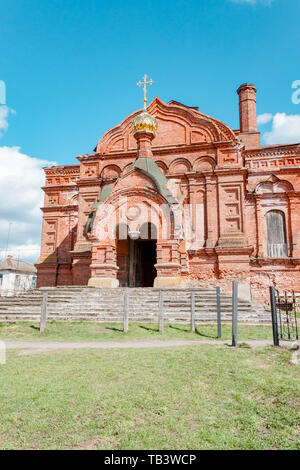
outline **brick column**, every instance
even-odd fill
[[[292,247],[291,255],[296,258],[300,258],[300,220],[299,216],[300,210],[300,201],[299,197],[293,196],[289,196],[290,208],[291,229]]]
[[[239,292],[242,298],[250,299],[250,255],[252,251],[252,247],[248,245],[248,242],[245,231],[244,184],[244,175],[242,171],[236,170],[235,172],[222,174],[222,172],[218,175],[219,187],[220,232],[220,235],[216,249],[216,253],[218,257],[218,265],[219,277],[229,283],[233,280],[239,280]]]
[[[44,209],[42,233],[41,252],[38,261],[35,265],[37,269],[37,288],[42,287],[49,286],[53,287],[57,285],[58,258],[57,253],[57,238],[59,214],[57,210],[48,210]]]
[[[157,276],[154,282],[154,287],[184,287],[184,281],[181,277],[181,265],[180,261],[179,240],[157,240],[157,263],[155,267],[157,271]]]
[[[215,183],[211,177],[206,177],[206,202],[205,206],[206,218],[206,237],[205,248],[214,248],[217,242],[218,238],[218,231],[219,223],[218,218],[219,204],[218,204],[216,191],[217,187]]]
[[[115,240],[111,240],[100,242],[94,239],[92,247],[92,262],[90,266],[91,270],[91,277],[88,282],[88,286],[105,287],[111,288],[119,286],[119,281],[117,278],[117,274],[118,270],[117,261],[116,244]]]
[[[262,226],[261,204],[260,198],[261,197],[256,197],[255,200],[256,219],[257,229],[257,243],[256,256],[260,258],[264,257],[263,247]]]

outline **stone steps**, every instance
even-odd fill
[[[190,322],[190,300],[191,292],[195,293],[196,322],[216,322],[216,295],[215,288],[204,287],[200,288],[178,289],[134,288],[100,289],[92,287],[70,286],[35,289],[14,297],[0,297],[0,322],[13,322],[18,320],[31,321],[39,321],[43,294],[48,292],[48,320],[69,321],[123,321],[123,305],[124,291],[129,293],[129,320],[134,321],[147,321],[156,322],[158,315],[158,306],[159,290],[163,291],[164,297],[164,313],[166,322]],[[270,314],[260,306],[255,305],[248,301],[240,299],[238,309],[240,322],[257,323],[270,323]],[[232,306],[231,295],[227,293],[221,293],[221,305],[222,321],[227,322],[231,321]]]
[[[123,308],[123,304],[105,305],[99,305],[95,304],[90,306],[86,305],[66,304],[62,307],[61,304],[57,307],[49,302],[48,311],[60,312],[62,311],[69,310],[81,312],[89,312],[90,310],[97,311],[118,311]],[[35,306],[30,305],[26,306],[10,306],[0,308],[0,313],[18,312],[22,309],[22,312],[29,311],[36,312],[40,312],[40,305]],[[178,312],[179,310],[183,314],[190,312],[190,305],[174,305],[170,307],[166,302],[163,307],[165,312]],[[207,312],[216,312],[216,305],[199,305],[195,304],[196,311]],[[143,307],[133,306],[129,305],[129,309],[132,313],[145,311],[148,312],[150,305],[146,303]],[[239,312],[252,312],[252,306],[243,306],[239,305]],[[231,313],[231,306],[225,306],[221,304],[221,309],[223,313]],[[158,311],[157,305],[153,304],[151,310],[154,313]]]
[[[47,317],[47,321],[72,322],[86,321],[89,322],[112,322],[121,323],[123,322],[123,318],[119,316],[117,317],[92,315],[74,316],[71,315],[65,316],[52,315]],[[19,315],[2,316],[1,314],[0,322],[5,323],[14,323],[18,321],[39,322],[39,316],[35,315],[24,315],[21,319]],[[244,319],[240,318],[239,323],[258,325],[259,324],[263,324],[270,325],[270,321],[267,319],[256,318]],[[151,318],[143,316],[137,317],[130,317],[128,321],[135,322],[145,322],[158,323],[156,317]],[[196,317],[194,321],[198,324],[208,324],[206,323],[216,324],[216,319],[204,317]],[[165,318],[166,323],[189,323],[189,319],[177,317]],[[222,318],[222,323],[226,323],[231,324],[231,318]]]
[[[118,308],[122,308],[124,303],[107,303],[97,302],[89,304],[85,303],[81,304],[71,303],[55,303],[51,302],[49,305],[57,310],[66,309],[66,308],[79,309],[79,308],[87,310],[97,308],[105,309]],[[11,310],[29,309],[38,310],[40,309],[41,302],[34,304],[14,304],[3,306],[0,305],[0,312]],[[168,302],[164,302],[164,308],[170,311],[174,309],[177,311],[180,307],[182,311],[190,311],[190,307],[189,304],[175,303],[169,304]],[[146,310],[150,308],[153,310],[158,310],[157,302],[150,302],[144,301],[144,305],[140,307],[136,305],[129,305],[129,308],[133,311],[141,309]],[[215,311],[216,309],[216,304],[212,303],[199,303],[195,302],[196,309],[203,309]],[[240,304],[239,307],[240,311],[252,311],[253,306]],[[225,311],[231,311],[231,304],[221,304],[221,308]]]

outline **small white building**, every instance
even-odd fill
[[[12,256],[7,256],[7,260],[0,260],[0,295],[14,295],[20,292],[36,288],[37,277],[36,272],[36,268],[32,265],[23,261],[18,260],[14,260]]]

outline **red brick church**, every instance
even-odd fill
[[[135,111],[101,137],[93,153],[78,156],[78,164],[44,168],[46,175],[41,254],[37,264],[38,286],[84,285],[103,287],[131,286],[136,287],[179,287],[217,284],[226,289],[233,279],[238,280],[241,294],[262,301],[269,285],[300,291],[300,145],[261,146],[256,117],[256,87],[245,83],[238,89],[240,129],[234,131],[224,123],[200,112],[197,107],[190,107],[173,100],[167,103],[156,97],[146,109],[146,96],[143,110]]]

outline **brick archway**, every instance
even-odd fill
[[[116,251],[118,271],[117,278],[121,287],[153,287],[155,279],[157,275],[157,271],[155,267],[157,259],[157,230],[154,224],[149,222],[143,224],[139,229],[140,234],[136,233],[132,234],[129,230],[127,225],[118,226],[116,232]]]
[[[163,197],[151,189],[138,187],[130,190],[130,197],[127,190],[120,192],[116,195],[112,195],[105,203],[98,208],[90,237],[92,244],[91,278],[88,284],[103,287],[132,286],[176,286],[182,282],[180,275],[181,269],[179,247],[179,241],[174,235],[174,213]],[[156,233],[155,238],[155,243],[145,243],[138,233],[137,238],[138,242],[134,243],[127,240],[128,238],[135,239],[134,233],[143,229],[141,228],[150,222],[154,224]],[[118,244],[117,227],[125,224],[128,228],[128,236],[131,231],[134,236],[125,237],[126,241]],[[125,273],[129,262],[134,262],[135,267],[131,267],[129,277]],[[141,267],[144,262],[148,265],[150,274],[148,275],[145,268]],[[139,212],[139,207],[145,208]],[[131,246],[131,254],[128,252]]]

